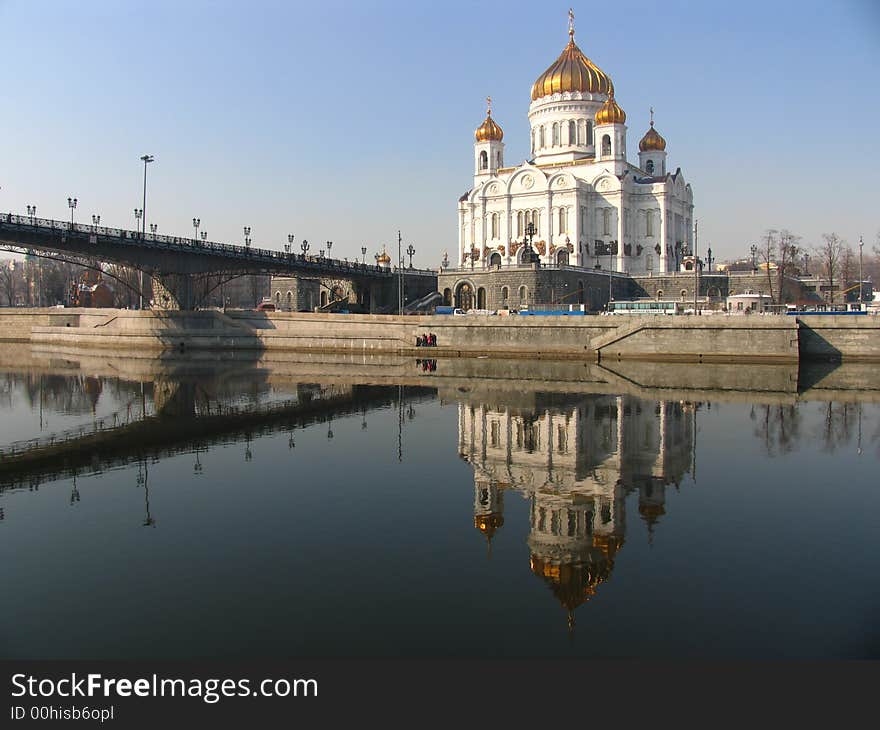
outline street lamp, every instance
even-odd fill
[[[406,253],[409,257],[409,268],[412,269],[412,258],[415,252],[415,249],[413,245],[409,244],[406,250]]]
[[[243,229],[244,234],[244,238],[245,248],[249,248],[251,244],[250,234],[251,234],[251,226],[244,226]]]
[[[322,259],[324,258],[324,249],[320,249],[319,252],[319,258]]]
[[[331,251],[333,243],[332,241],[328,241],[326,242],[327,248],[327,252],[328,258],[331,258]]]
[[[147,172],[147,165],[155,160],[153,156],[146,154],[140,157],[140,160],[144,162],[143,194],[142,214],[144,217],[144,227],[146,224],[146,219],[145,215],[146,205]],[[145,227],[143,231],[145,234]]]
[[[92,217],[92,221],[94,230],[96,230],[99,225],[100,225],[101,217],[100,215],[94,215],[93,213]]]
[[[365,256],[367,251],[367,247],[362,245],[361,249],[362,255],[362,263],[365,264]]]
[[[140,222],[143,216],[143,209],[134,208],[134,216],[136,220],[136,225],[137,233],[140,234],[141,232]]]
[[[158,226],[154,223],[151,223],[150,226],[151,233],[154,237],[156,235]]]
[[[205,242],[207,238],[207,232],[205,231],[203,231],[200,233],[201,239],[204,243]]]
[[[750,247],[750,250],[752,258],[752,268],[754,274],[757,271],[756,262],[756,255],[758,248],[756,244],[752,244]]]
[[[71,230],[74,225],[74,212],[77,206],[77,198],[72,198],[68,197],[68,203],[71,213]]]
[[[30,219],[32,224],[34,223],[34,219],[36,215],[37,208],[36,205],[27,205],[27,213]]]
[[[198,230],[201,223],[200,218],[193,218],[192,221],[193,226],[195,230],[195,238],[198,239]]]
[[[308,251],[310,247],[308,241],[304,239],[300,246],[302,251],[303,260],[305,260],[307,252]]]
[[[863,238],[864,237],[860,236],[859,243],[859,299],[858,299],[861,311],[863,301],[862,271],[862,260],[863,242]]]
[[[286,254],[290,254],[292,246],[295,236],[292,234],[288,234],[287,239],[288,237],[288,242],[284,247]]]

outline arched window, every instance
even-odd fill
[[[589,120],[586,124],[586,143],[589,147],[589,145],[593,145],[594,141],[593,136],[593,124]]]
[[[534,156],[535,152],[535,134],[534,130],[532,130],[531,135],[531,155]]]
[[[288,291],[286,297],[286,309],[291,311],[292,307],[292,291]]]
[[[484,287],[479,287],[477,291],[477,308],[482,310],[486,309],[486,291]]]
[[[584,283],[582,280],[578,280],[577,285],[577,295],[579,304],[585,304],[585,296]]]
[[[649,271],[653,271],[653,255],[651,254],[646,254],[646,270]]]
[[[558,208],[558,233],[562,234],[567,232],[567,209],[562,207]]]
[[[556,146],[560,144],[560,130],[558,122],[554,122],[552,126],[552,145]]]
[[[320,295],[320,306],[326,306],[328,302],[328,298],[327,293],[326,291],[322,291]]]
[[[281,298],[281,293],[280,291],[276,291],[275,296],[276,306],[280,304]]]
[[[611,235],[611,208],[602,208],[603,216],[603,235]]]
[[[653,175],[654,171],[654,164],[653,160],[648,160],[645,168],[647,173]]]
[[[501,290],[501,296],[502,304],[506,306],[509,296],[509,289],[507,286],[503,286]]]
[[[581,146],[585,144],[585,136],[586,138],[585,129],[586,129],[584,121],[580,120],[577,127],[577,144]]]
[[[487,152],[484,150],[480,152],[480,158],[479,169],[484,170],[488,168],[488,157]]]
[[[543,149],[545,146],[545,129],[542,125],[539,129],[539,147]]]
[[[452,293],[450,288],[445,288],[443,291],[443,302],[445,306],[450,306],[452,302]]]
[[[662,299],[663,294],[663,290],[659,289],[656,292],[656,299],[658,300]]]
[[[499,218],[497,213],[492,213],[491,218],[491,237],[493,240],[498,239],[499,235],[499,230],[498,232],[499,224]]]
[[[683,289],[680,292],[680,296],[683,301],[686,298],[687,294],[687,290]]]
[[[653,216],[653,211],[649,210],[646,213],[646,236],[651,237],[654,235]]]
[[[569,133],[569,137],[568,141],[569,145],[574,145],[577,141],[577,132],[576,125],[574,121],[569,121],[568,125]]]
[[[501,254],[497,252],[493,252],[489,258],[489,263],[490,267],[496,268],[500,268],[502,264],[502,259]]]
[[[611,141],[610,136],[607,134],[602,137],[601,154],[604,156],[611,156]]]
[[[502,156],[500,151],[498,151],[496,157],[496,166],[501,168],[502,164]]]
[[[519,287],[519,299],[521,303],[526,302],[527,298],[527,287],[524,285]]]
[[[569,253],[567,249],[563,248],[556,251],[556,264],[559,266],[563,266],[568,264],[569,258]]]

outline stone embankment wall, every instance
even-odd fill
[[[714,315],[695,317],[621,316],[556,317],[520,316],[438,316],[347,315],[237,311],[174,312],[113,310],[0,310],[0,339],[56,346],[92,347],[122,351],[134,349],[235,350],[286,350],[312,352],[397,353],[418,356],[506,357],[536,359],[584,359],[596,361],[643,360],[706,362],[795,362],[800,359],[839,360],[880,360],[880,318],[844,316],[761,316],[745,317]],[[416,337],[426,332],[437,336],[437,348],[416,348]]]

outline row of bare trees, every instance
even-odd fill
[[[824,233],[820,244],[809,247],[801,246],[801,237],[786,229],[768,229],[759,248],[761,259],[766,266],[768,286],[773,303],[780,304],[790,300],[794,293],[787,282],[789,277],[806,272],[805,260],[808,256],[815,264],[814,270],[810,272],[826,280],[831,302],[838,298],[843,301],[848,284],[859,279],[859,253],[836,233]],[[868,252],[862,251],[862,278],[874,280],[880,277],[880,232],[878,232],[874,246]]]

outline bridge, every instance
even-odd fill
[[[397,289],[401,278],[418,279],[423,286],[411,286],[408,280],[405,285],[409,291],[420,292],[431,279],[436,290],[436,271],[409,268],[395,269],[383,266],[231,244],[41,218],[8,213],[0,215],[0,249],[21,253],[45,252],[45,257],[94,267],[95,262],[115,263],[141,271],[156,281],[167,294],[170,308],[194,309],[203,304],[207,296],[223,283],[243,275],[289,276],[313,279],[342,279],[352,282],[352,288],[369,293],[366,299],[378,306],[397,302]]]

